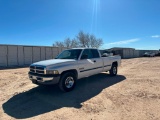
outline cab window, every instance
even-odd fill
[[[85,49],[82,54],[81,57],[81,59],[92,59],[93,57],[93,55],[90,49]]]
[[[93,49],[91,50],[93,57],[94,58],[100,58],[99,54],[97,49]]]

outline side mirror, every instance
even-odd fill
[[[82,54],[81,59],[88,59],[88,55],[86,54],[84,55],[83,56]]]

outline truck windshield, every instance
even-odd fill
[[[77,60],[78,59],[80,54],[82,50],[80,49],[74,49],[70,50],[65,50],[56,57],[56,59],[76,59]]]

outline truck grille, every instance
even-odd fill
[[[30,72],[38,74],[45,74],[45,67],[43,66],[30,66]]]

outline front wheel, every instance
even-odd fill
[[[77,79],[75,75],[73,73],[69,72],[65,73],[64,73],[61,78],[59,83],[59,87],[62,91],[67,92],[72,91],[74,88],[76,83],[76,79]]]
[[[109,72],[111,76],[116,76],[117,74],[117,65],[113,64],[110,71]]]

